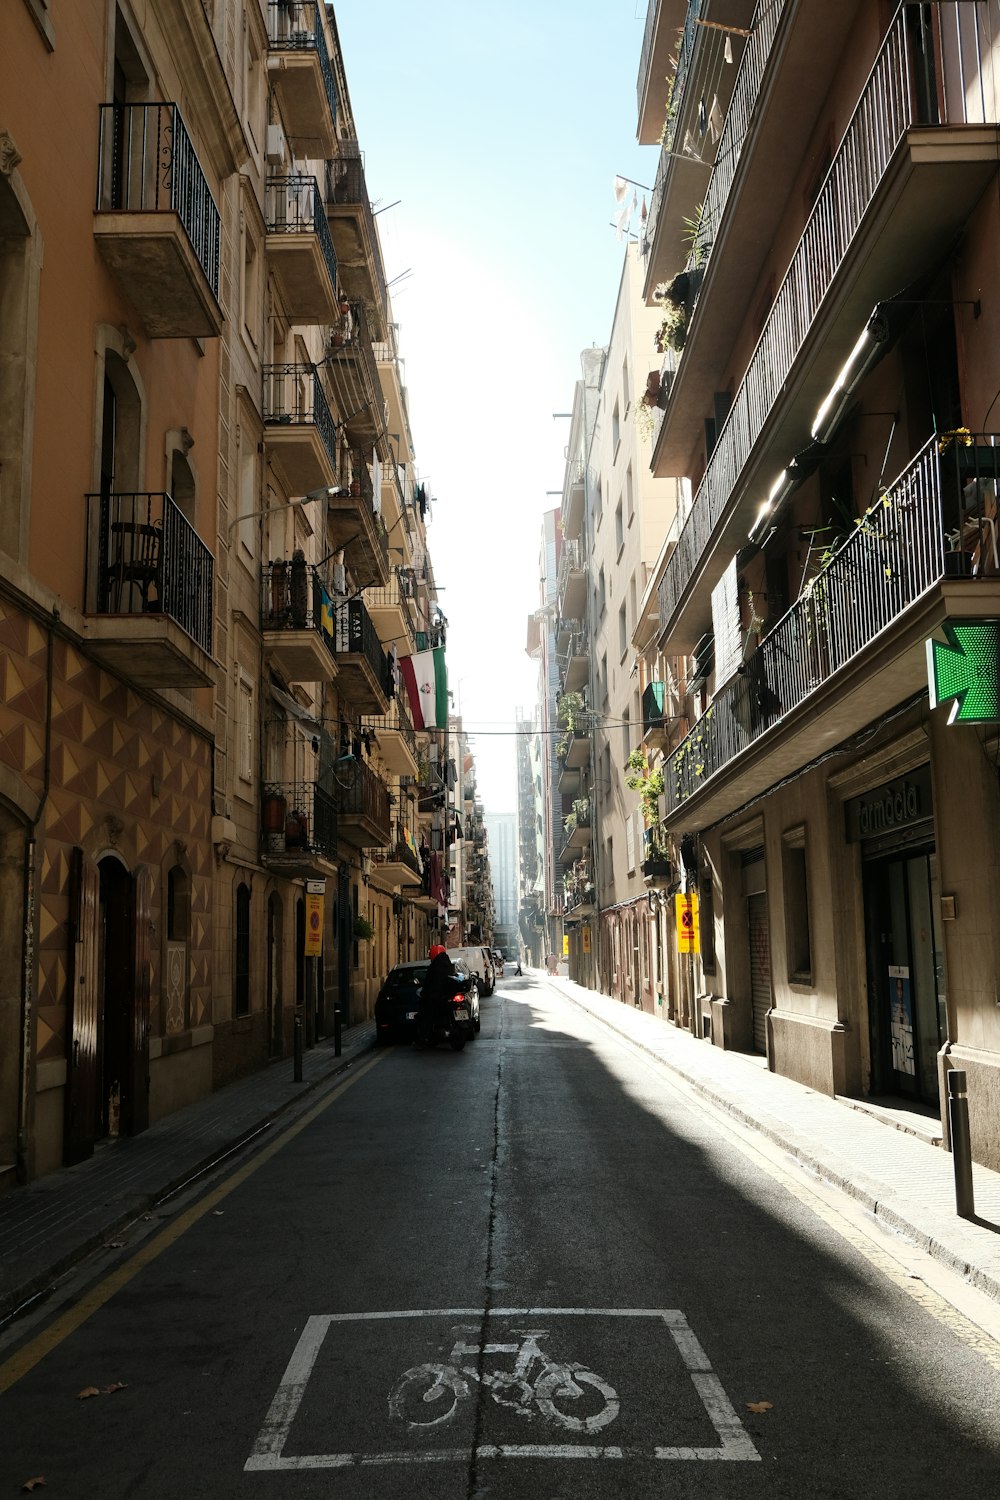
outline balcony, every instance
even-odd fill
[[[565,538],[569,540],[582,539],[585,519],[585,481],[586,471],[584,463],[578,459],[568,464],[564,484],[560,518]]]
[[[94,233],[99,250],[151,338],[218,337],[224,320],[219,303],[220,215],[176,104],[168,103],[101,105],[100,114],[97,194]]]
[[[562,757],[563,764],[569,770],[581,769],[589,764],[591,753],[591,742],[589,732],[581,729],[576,729],[565,737],[565,751]]]
[[[288,783],[265,783],[262,787],[261,816],[261,859],[266,868],[289,878],[306,879],[334,876],[338,867],[338,822],[334,798],[316,782],[292,782]]]
[[[580,851],[589,847],[591,835],[591,814],[589,798],[583,798],[573,802],[573,810],[564,820],[564,841],[559,855],[560,863],[565,864],[575,862],[580,856]]]
[[[637,80],[638,142],[644,145],[655,144],[659,139],[666,117],[669,95],[669,77],[672,71],[672,60],[677,44],[677,37],[684,24],[688,0],[648,0],[646,19]]]
[[[649,682],[643,690],[642,701],[642,730],[644,746],[651,749],[662,748],[667,741],[669,721],[665,711],[666,697],[666,684],[658,679]]]
[[[377,338],[388,337],[388,296],[380,244],[366,185],[363,158],[357,141],[340,140],[335,157],[326,164],[326,209],[341,268],[341,281],[349,296],[364,302],[371,309],[374,332]]]
[[[923,119],[917,82],[921,64],[912,54],[903,7],[889,32],[815,204],[713,452],[687,518],[679,528],[659,585],[660,636],[679,650],[690,650],[709,618],[711,593],[731,556],[746,539],[755,512],[778,467],[809,444],[812,421],[873,310],[937,262],[953,241],[995,171],[999,135],[996,126]],[[680,436],[680,414],[670,401],[653,458],[657,473],[678,472],[691,435]],[[687,348],[673,390],[682,386]]]
[[[965,447],[932,439],[885,493],[790,609],[720,692],[665,766],[666,822],[672,833],[703,828],[749,800],[927,688],[926,641],[946,618],[995,616],[998,612],[997,498],[1000,488],[1000,435],[988,435]]]
[[[354,464],[355,477],[348,492],[329,497],[327,505],[327,526],[328,546],[332,551],[343,548],[359,588],[386,586],[392,576],[386,527],[381,515],[375,508],[373,484],[369,473],[361,458],[357,457]]]
[[[300,149],[299,154],[317,158],[329,158],[336,151],[337,88],[323,23],[323,6],[316,0],[268,0],[267,11],[269,45],[268,80],[276,95],[287,135]]]
[[[354,301],[335,330],[324,364],[343,428],[351,445],[368,459],[378,445],[381,458],[388,460],[391,452],[388,445],[386,407],[372,345],[369,321],[363,304]]]
[[[384,716],[373,719],[370,726],[374,731],[383,760],[390,771],[400,776],[415,776],[419,768],[416,733],[402,696],[398,695],[392,701],[388,711]]]
[[[269,664],[289,682],[310,683],[333,680],[337,672],[332,646],[333,606],[331,597],[316,570],[299,557],[290,562],[278,559],[266,564],[262,570],[261,629]]]
[[[560,757],[557,762],[556,781],[557,790],[561,793],[566,794],[579,792],[582,787],[582,768],[578,766],[571,766],[567,764],[564,758]]]
[[[337,288],[337,260],[324,209],[318,182],[311,176],[270,176],[265,185],[266,249],[278,292],[289,321],[294,324],[331,324],[338,315]]]
[[[582,626],[571,633],[564,653],[560,657],[565,663],[562,673],[562,692],[582,691],[587,685],[589,676],[590,658],[587,635]]]
[[[727,36],[735,65],[721,65],[725,40],[722,33],[699,24],[705,12],[712,8],[709,0],[691,0],[678,48],[659,160],[644,231],[644,248],[646,253],[645,296],[650,302],[655,284],[667,280],[683,265],[688,224],[697,219],[721,139],[746,41],[734,32]],[[727,19],[735,26],[748,29],[754,8],[753,0],[737,0],[728,7]]]
[[[360,598],[334,604],[333,648],[337,661],[339,693],[361,714],[386,714],[390,701],[390,679],[388,662],[366,609]]]
[[[365,603],[380,641],[387,647],[393,643],[397,645],[399,656],[412,652],[416,626],[414,611],[415,584],[410,574],[396,570],[385,587],[366,589]]]
[[[341,839],[356,848],[387,848],[392,838],[389,791],[383,781],[362,761],[355,761],[347,785],[338,787],[338,826]]]
[[[410,891],[423,888],[424,878],[420,857],[408,829],[402,829],[398,824],[393,827],[388,847],[374,852],[372,856],[373,875],[380,883]]]
[[[564,541],[559,558],[557,585],[558,608],[561,617],[579,619],[583,617],[586,606],[587,577],[583,547],[579,541]]]
[[[87,636],[89,653],[103,665],[141,688],[209,686],[214,679],[212,658],[214,558],[170,496],[164,493],[90,494],[87,498]]]
[[[322,487],[335,485],[337,477],[337,450],[336,427],[316,368],[309,364],[289,363],[265,366],[263,374],[263,416],[268,453],[281,473],[290,494],[303,494]]]
[[[415,454],[408,409],[408,400],[397,343],[395,325],[389,324],[387,330],[387,339],[373,344],[373,350],[388,411],[388,428],[394,439],[394,450],[397,461],[402,464],[413,461]]]

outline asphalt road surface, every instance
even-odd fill
[[[0,1397],[0,1497],[43,1475],[46,1497],[368,1500],[558,1500],[658,1496],[809,1500],[813,1497],[992,1497],[1000,1493],[1000,1345],[970,1339],[935,1297],[915,1298],[859,1235],[846,1235],[784,1174],[664,1073],[535,976],[505,980],[482,1006],[482,1034],[460,1054],[395,1047],[377,1053],[275,1130],[274,1139],[122,1237],[128,1242],[82,1270],[63,1309],[51,1307],[0,1340],[0,1370],[26,1339],[47,1341],[45,1355]]]

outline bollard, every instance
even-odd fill
[[[956,1211],[959,1216],[968,1219],[975,1219],[971,1146],[966,1079],[966,1072],[959,1070],[949,1070],[947,1074],[949,1129],[955,1181]]]
[[[295,1014],[293,1026],[294,1048],[294,1082],[302,1082],[303,1078],[303,1023],[301,1015]]]
[[[334,1053],[338,1058],[342,1053],[341,1012],[339,1002],[334,1005]]]

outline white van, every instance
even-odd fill
[[[452,962],[461,965],[477,977],[480,996],[489,996],[493,991],[495,979],[493,966],[486,949],[482,947],[448,948],[448,955]]]

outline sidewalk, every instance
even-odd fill
[[[825,1180],[849,1194],[886,1225],[905,1237],[1000,1302],[1000,1173],[975,1165],[973,1169],[976,1223],[956,1215],[953,1160],[948,1152],[863,1110],[858,1101],[829,1097],[767,1070],[763,1058],[719,1049],[659,1019],[564,978],[549,979],[563,995],[660,1062],[708,1100],[769,1139]]]
[[[59,1275],[153,1206],[278,1120],[285,1111],[370,1051],[374,1044],[374,1024],[367,1021],[342,1032],[342,1056],[335,1056],[332,1037],[303,1052],[303,1082],[293,1081],[293,1058],[284,1058],[162,1119],[140,1135],[98,1145],[92,1158],[81,1164],[49,1174],[23,1188],[12,1189],[0,1196],[0,1328],[12,1312],[50,1287]]]

